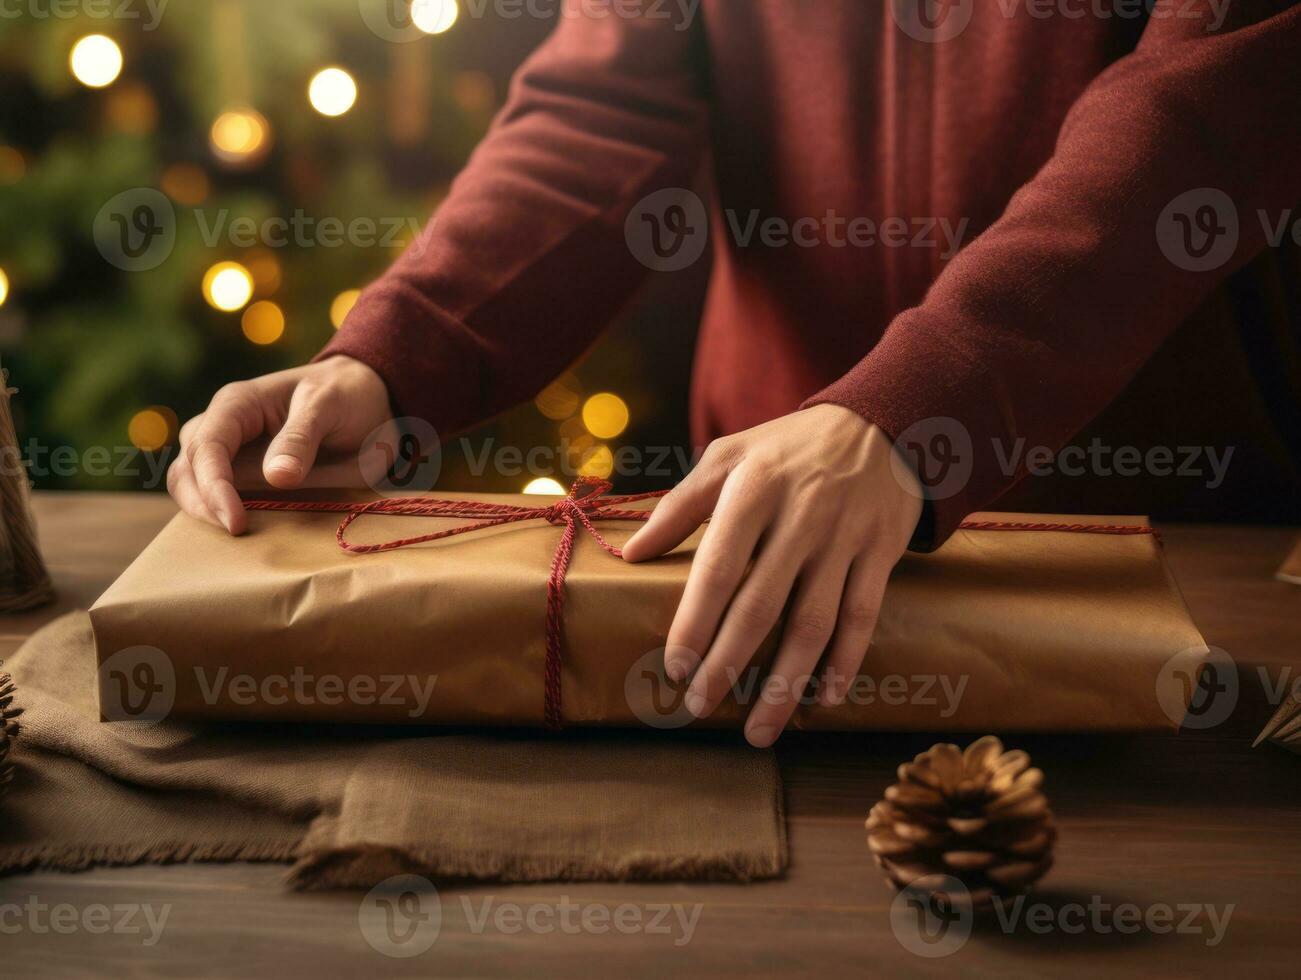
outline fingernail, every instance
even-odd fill
[[[688,692],[684,698],[684,705],[691,714],[698,718],[703,718],[707,705],[706,699],[701,695],[695,692]]]
[[[756,748],[766,748],[774,743],[778,734],[777,726],[761,724],[749,727],[746,731],[747,741]]]
[[[273,458],[268,465],[268,469],[273,469],[281,471],[287,474],[296,476],[300,473],[302,468],[300,460],[294,457],[282,454]]]
[[[665,672],[668,678],[675,682],[679,682],[685,678],[687,673],[687,667],[685,662],[679,660],[667,661],[665,667]]]

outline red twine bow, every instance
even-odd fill
[[[541,519],[564,529],[553,556],[548,582],[545,635],[544,718],[547,729],[562,729],[561,694],[563,615],[566,576],[580,525],[610,555],[622,558],[622,551],[609,543],[594,526],[595,521],[612,520],[646,521],[651,511],[617,509],[620,505],[664,496],[667,491],[604,497],[613,486],[608,480],[581,476],[563,499],[551,505],[534,507],[476,501],[458,501],[429,498],[384,498],[367,503],[270,500],[244,501],[247,510],[333,512],[345,514],[335,534],[342,550],[356,554],[380,553],[514,523]],[[478,518],[476,522],[436,532],[369,545],[357,545],[346,540],[347,529],[358,519],[368,515],[461,518]],[[1155,533],[1151,526],[1127,525],[963,521],[960,530],[1019,531],[1028,530],[1129,535]]]
[[[335,533],[341,549],[354,554],[380,553],[513,523],[540,520],[564,528],[552,560],[548,581],[545,632],[544,718],[547,729],[557,730],[562,727],[561,690],[564,584],[579,526],[586,530],[607,553],[622,558],[622,551],[609,543],[595,527],[594,521],[611,520],[646,521],[650,511],[616,509],[622,505],[663,496],[665,491],[604,497],[613,485],[604,479],[580,476],[566,496],[552,505],[535,507],[475,501],[459,501],[424,498],[385,498],[367,503],[262,500],[244,501],[248,510],[335,512],[346,513]],[[478,518],[476,522],[436,532],[369,545],[353,544],[346,539],[347,530],[357,519],[370,515],[463,518]]]

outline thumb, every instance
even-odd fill
[[[317,387],[300,383],[295,389],[291,398],[287,420],[268,445],[263,464],[263,475],[272,486],[283,489],[290,489],[300,485],[314,463],[321,443],[328,430],[330,400]]]

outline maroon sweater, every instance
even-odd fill
[[[624,238],[627,218],[645,196],[664,187],[690,186],[708,149],[713,172],[713,270],[695,368],[692,415],[697,444],[821,401],[846,405],[896,437],[911,430],[925,452],[955,419],[969,444],[970,474],[933,503],[937,542],[968,512],[988,504],[1025,473],[1024,461],[1009,470],[1009,446],[1062,446],[1117,396],[1163,341],[1238,269],[1269,246],[1268,232],[1301,197],[1301,8],[1283,0],[1161,0],[1151,16],[1124,0],[1095,15],[1096,0],[948,0],[946,21],[908,15],[934,0],[704,0],[695,18],[661,17],[679,3],[641,0],[645,17],[591,16],[596,0],[580,0],[516,76],[508,103],[419,242],[365,293],[323,355],[345,353],[371,364],[387,382],[398,409],[451,434],[532,396],[584,351],[648,273]],[[1237,247],[1197,258],[1228,218],[1224,200],[1236,215]],[[760,240],[764,221],[781,218],[808,247]]]

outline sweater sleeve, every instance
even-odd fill
[[[805,405],[831,402],[853,409],[888,433],[928,487],[931,541],[916,541],[918,547],[936,547],[970,511],[982,509],[1026,473],[1014,446],[1060,448],[1110,402],[1165,339],[1228,275],[1265,248],[1301,198],[1301,57],[1301,6],[1278,0],[1237,0],[1218,30],[1208,32],[1209,0],[1194,0],[1205,16],[1189,17],[1187,1],[1159,0],[1136,50],[1096,78],[1067,114],[1051,160],[1013,196],[1000,219],[950,262],[919,305],[900,314],[866,357]],[[1204,397],[1204,393],[1171,393],[1171,397]]]
[[[316,359],[344,353],[371,365],[385,381],[398,413],[424,418],[445,436],[467,428],[535,394],[583,352],[628,298],[646,271],[625,243],[625,218],[641,198],[661,188],[690,185],[704,144],[706,112],[694,48],[700,29],[652,0],[639,0],[636,15],[594,16],[584,0],[568,0],[554,32],[516,74],[507,103],[428,226],[384,276],[363,292],[343,326]]]

